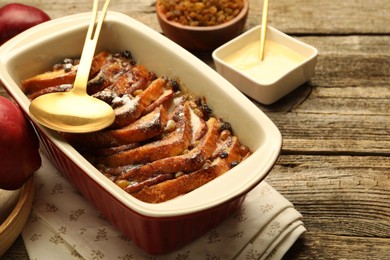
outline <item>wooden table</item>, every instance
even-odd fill
[[[289,259],[384,259],[390,257],[390,1],[386,0],[285,0],[281,1],[270,1],[269,20],[270,25],[316,47],[319,53],[315,76],[308,82],[275,104],[268,106],[258,105],[278,126],[284,138],[282,153],[267,181],[295,205],[303,215],[307,233],[295,243],[284,258]],[[110,5],[111,10],[123,12],[160,31],[154,10],[154,0],[113,0]],[[91,1],[30,0],[23,3],[34,5],[44,10],[53,18],[91,10]],[[262,2],[251,0],[247,29],[259,24]],[[28,258],[20,237],[4,258]],[[213,66],[210,53],[195,53],[205,62]],[[6,95],[5,91],[0,87],[0,95]],[[10,1],[0,0],[0,6]]]

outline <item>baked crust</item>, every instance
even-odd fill
[[[184,152],[189,146],[191,142],[192,134],[190,115],[190,111],[187,103],[182,103],[177,106],[172,119],[176,123],[175,131],[169,133],[160,139],[147,143],[141,146],[118,153],[110,156],[97,158],[96,163],[111,168],[103,171],[106,173],[120,172],[123,170],[117,167],[154,161],[164,158],[178,155]],[[118,173],[114,174],[118,176]]]
[[[177,177],[172,176],[169,180],[166,176],[166,181],[160,181],[157,179],[153,185],[150,185],[146,182],[126,187],[125,190],[135,197],[150,203],[158,203],[172,199],[192,191],[220,176],[235,166],[235,162],[239,162],[243,159],[240,150],[240,145],[236,137],[230,137],[224,141],[220,140],[218,152],[214,155],[213,160],[209,163],[204,164],[202,168],[188,174],[183,174]],[[222,154],[224,154],[223,158],[219,157]]]
[[[62,133],[62,134],[68,142],[74,146],[84,150],[89,150],[89,151],[100,148],[106,148],[119,146],[131,143],[143,142],[156,136],[162,133],[164,129],[168,119],[167,111],[163,106],[159,106],[153,111],[138,119],[133,123],[119,129],[110,129],[92,133],[74,134]]]
[[[192,172],[200,169],[211,156],[216,148],[219,134],[218,133],[218,126],[215,118],[210,118],[207,123],[208,129],[207,133],[205,135],[195,147],[188,152],[173,156],[166,157],[158,160],[153,160],[149,163],[129,169],[121,174],[117,179],[125,179],[131,182],[142,182],[156,175],[183,172]]]
[[[62,67],[57,64],[53,67],[53,70],[43,73],[22,81],[22,89],[25,94],[29,95],[37,92],[49,87],[53,87],[62,85],[67,84],[73,84],[76,74],[78,66],[78,60],[65,59]],[[96,75],[107,62],[108,58],[112,56],[107,52],[101,52],[95,56],[92,62],[90,76],[92,77]]]

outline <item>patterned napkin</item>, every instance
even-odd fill
[[[114,227],[68,183],[42,154],[43,163],[41,168],[35,175],[36,190],[35,199],[32,212],[22,234],[30,259],[119,259],[123,260],[138,259],[268,259],[280,259],[296,240],[301,235],[306,231],[301,220],[301,214],[295,210],[292,204],[268,184],[264,181],[249,193],[240,211],[233,215],[218,226],[188,245],[167,255],[157,257],[148,255],[127,239]]]

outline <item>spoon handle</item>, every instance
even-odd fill
[[[96,27],[95,26],[96,21],[98,12],[98,0],[94,0],[92,16],[88,29],[87,34],[83,48],[74,84],[72,91],[75,92],[80,92],[80,94],[85,94],[89,77],[91,65],[96,48],[103,21],[105,17],[108,7],[110,0],[106,0],[102,9],[100,17]]]
[[[260,60],[262,61],[264,58],[264,53],[266,37],[266,33],[268,18],[268,0],[264,0],[263,4],[262,19],[261,29],[260,48]]]

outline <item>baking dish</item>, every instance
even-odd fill
[[[282,143],[282,138],[280,132],[271,120],[242,94],[226,80],[211,68],[183,48],[157,32],[130,17],[118,12],[108,12],[102,29],[97,51],[106,50],[112,52],[129,50],[138,62],[157,74],[180,79],[193,95],[204,96],[215,114],[232,124],[234,132],[242,142],[252,149],[253,154],[243,162],[222,176],[188,194],[160,204],[151,204],[140,201],[128,194],[104,176],[70,145],[61,138],[59,134],[40,125],[33,121],[41,142],[41,147],[51,161],[80,192],[108,219],[131,240],[146,252],[152,254],[163,254],[174,250],[188,243],[217,225],[240,206],[248,192],[264,179],[272,168],[279,155]],[[20,88],[22,80],[50,69],[53,64],[67,57],[79,57],[81,52],[91,13],[82,13],[53,20],[34,27],[15,37],[0,47],[0,78],[7,91],[13,97],[25,114],[29,117],[28,109],[30,102]]]

